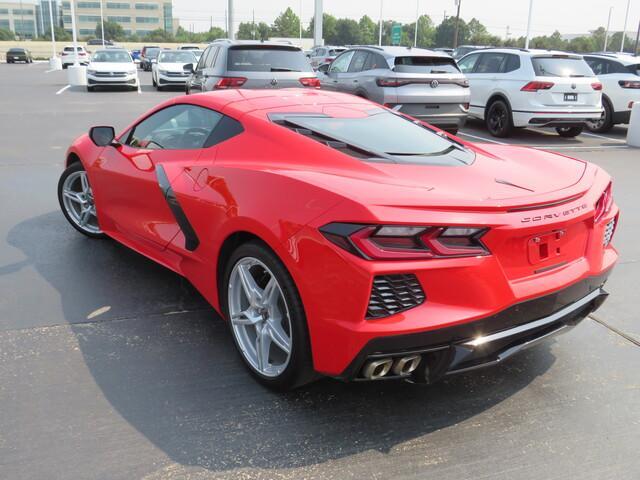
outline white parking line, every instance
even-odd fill
[[[478,136],[463,132],[458,132],[458,135],[462,135],[465,136],[479,140],[487,142],[489,142],[501,145],[509,145],[506,143],[487,138]]]
[[[47,74],[53,72],[53,71],[57,71],[59,69],[51,69],[44,72],[47,73]]]
[[[586,145],[580,146],[573,146],[551,145],[530,145],[530,147],[539,149],[560,150],[595,150],[618,149],[625,149],[629,148],[628,145],[598,145],[590,146]]]
[[[69,89],[71,85],[66,85],[66,86],[62,88],[56,92],[56,95],[58,95],[62,93],[68,89]]]
[[[581,135],[583,135],[597,138],[604,139],[609,141],[616,142],[626,143],[626,140],[623,140],[604,136],[587,132],[582,132]]]

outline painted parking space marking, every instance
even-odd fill
[[[66,86],[62,88],[56,92],[56,95],[60,95],[61,94],[65,91],[70,88],[71,85],[66,85]]]
[[[609,141],[622,143],[626,143],[626,140],[613,138],[588,132],[582,132],[581,135],[602,139]]]
[[[464,132],[458,132],[458,135],[461,135],[487,142],[489,142],[501,145],[508,145],[508,143],[506,143],[491,139],[484,137],[474,135]]]

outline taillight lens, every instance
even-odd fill
[[[219,89],[236,88],[241,86],[248,80],[244,77],[223,77],[218,80],[214,86],[215,89]]]
[[[599,221],[611,210],[613,203],[612,187],[612,183],[609,183],[605,190],[596,203],[595,208],[595,214],[594,218],[595,222]]]
[[[604,88],[603,87],[602,83],[598,82],[595,82],[591,84],[592,89],[596,91],[600,91]]]
[[[554,82],[532,81],[522,87],[520,91],[535,92],[542,90],[548,90],[554,86]]]
[[[634,89],[640,89],[640,81],[628,80],[621,80],[617,83],[623,88]]]
[[[402,80],[395,78],[389,78],[381,77],[376,79],[376,82],[378,86],[383,87],[399,87],[405,85],[406,85],[410,82],[406,80]]]
[[[304,77],[299,79],[300,82],[303,86],[308,87],[312,87],[319,88],[320,86],[320,80],[316,77]]]
[[[473,227],[430,226],[368,225],[341,223],[332,223],[320,228],[321,233],[330,241],[341,248],[353,254],[366,259],[379,260],[401,260],[424,259],[486,255],[490,253],[480,239],[488,229]]]

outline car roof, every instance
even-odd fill
[[[350,46],[350,49],[367,49],[378,52],[387,58],[393,58],[401,56],[432,56],[450,59],[450,56],[443,52],[433,50],[403,46],[383,46],[361,45]]]
[[[590,53],[588,54],[584,54],[584,56],[595,57],[605,59],[613,60],[617,61],[625,66],[631,65],[640,64],[640,57],[628,54],[602,53]]]
[[[249,40],[237,40],[221,39],[217,39],[210,43],[217,45],[225,44],[230,47],[237,46],[249,46],[253,45],[266,46],[273,46],[288,47],[302,51],[301,48],[287,41],[271,41]]]
[[[98,49],[93,52],[93,53],[108,52],[123,52],[129,54],[129,51],[123,48],[112,48],[114,47],[110,48]]]
[[[499,48],[485,48],[481,50],[470,52],[466,55],[481,53],[489,53],[493,52],[500,53],[506,53],[519,54],[525,56],[529,56],[560,55],[574,57],[582,57],[582,54],[572,53],[563,51],[555,50],[531,49],[527,49],[512,47],[503,47]]]

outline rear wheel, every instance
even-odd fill
[[[610,130],[613,126],[613,110],[610,104],[607,100],[603,98],[603,112],[600,118],[596,121],[589,121],[585,124],[589,130],[596,133],[604,133]]]
[[[105,236],[99,225],[92,191],[87,174],[80,162],[76,162],[71,165],[64,171],[59,180],[58,187],[58,197],[60,206],[65,217],[73,227],[81,233],[92,238],[104,238]]]
[[[583,129],[583,127],[556,127],[556,130],[558,134],[562,137],[567,138],[571,138],[575,137],[581,133],[582,133]]]
[[[232,254],[227,264],[220,293],[222,310],[229,323],[235,343],[246,365],[253,376],[266,386],[280,390],[288,390],[302,385],[314,379],[306,318],[301,300],[292,278],[282,263],[270,249],[258,241],[251,241],[240,246]]]
[[[497,137],[506,137],[510,135],[513,127],[512,115],[509,107],[504,100],[495,100],[489,107],[487,110],[485,121],[487,127],[491,135]]]
[[[93,92],[95,91],[95,87],[93,86],[87,86],[87,91],[89,92]]]

